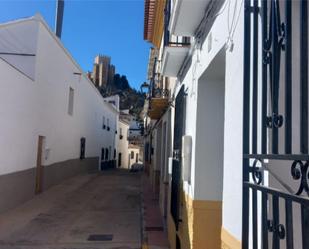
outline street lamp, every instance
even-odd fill
[[[144,82],[140,87],[142,93],[147,93],[149,91],[150,85],[146,82]]]

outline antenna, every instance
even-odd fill
[[[56,11],[56,15],[55,30],[56,36],[60,39],[61,39],[62,27],[63,20],[64,6],[64,0],[57,0]]]

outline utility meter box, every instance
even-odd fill
[[[171,158],[170,156],[168,159],[168,174],[171,175],[172,175],[173,160],[172,156]]]
[[[183,181],[186,181],[190,183],[191,179],[191,162],[192,144],[192,137],[186,135],[182,137],[182,175]]]

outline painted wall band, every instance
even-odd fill
[[[238,240],[233,236],[226,230],[222,227],[221,232],[221,249],[241,249],[241,242]]]
[[[176,245],[175,240],[177,234],[181,240],[182,248],[195,249],[220,249],[221,245],[222,205],[222,201],[200,200],[194,200],[183,192],[183,202],[182,221],[180,224],[179,231],[176,232],[175,225],[172,219],[170,213],[168,219],[168,225],[169,239],[172,249],[175,249]]]
[[[0,204],[0,213],[11,209],[29,200],[35,196],[35,190],[36,168],[34,167],[29,169],[8,174],[0,176],[0,195],[1,199]],[[61,162],[56,163],[48,166],[43,166],[43,191],[50,187],[59,183],[66,179],[74,176],[80,174],[94,171],[98,169],[99,157],[93,157],[91,158],[86,158],[83,160],[77,159],[73,159]]]

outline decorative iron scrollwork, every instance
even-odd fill
[[[269,128],[274,128],[272,127],[279,128],[283,125],[283,117],[282,115],[278,115],[275,113],[274,112],[272,116],[268,116],[266,119],[268,129]]]
[[[278,225],[276,230],[280,239],[284,239],[285,237],[285,229],[284,225],[280,224]]]
[[[173,159],[179,161],[180,159],[180,152],[177,148],[177,150],[174,150],[173,153]]]
[[[295,160],[297,161],[294,161],[291,167],[291,174],[294,180],[300,180],[300,184],[298,190],[295,194],[297,195],[301,195],[304,192],[306,192],[309,197],[309,184],[308,186],[309,173],[308,171],[309,161],[303,162],[299,160]]]
[[[169,97],[169,89],[155,88],[151,91],[153,91],[153,94],[152,94],[154,98],[162,98],[166,97],[165,98]]]
[[[281,240],[285,239],[286,233],[284,225],[280,224],[275,225],[273,221],[274,220],[268,220],[267,223],[267,227],[269,232],[276,233]]]
[[[266,64],[270,64],[271,60],[271,56],[272,56],[270,51],[269,50],[265,50],[263,56],[263,63]]]
[[[251,170],[253,180],[255,184],[260,185],[262,183],[263,179],[263,171],[265,167],[264,166],[264,162],[260,159],[255,159],[252,166],[252,172]],[[261,165],[261,167],[258,167],[257,164],[260,163]]]
[[[279,43],[282,50],[285,51],[286,43],[286,25],[285,23],[281,23],[279,37]]]

